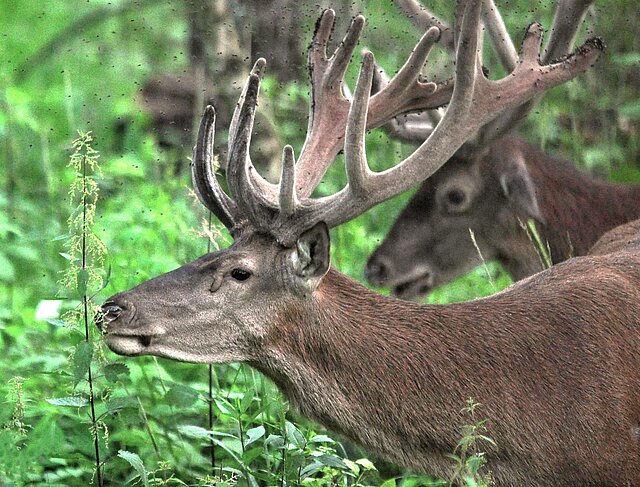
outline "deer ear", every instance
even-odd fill
[[[532,218],[541,223],[544,223],[544,218],[540,211],[535,192],[535,186],[525,165],[521,164],[515,163],[502,172],[499,177],[502,193],[519,216],[527,218]]]
[[[321,278],[325,275],[329,268],[330,264],[330,244],[329,231],[327,225],[323,222],[319,222],[300,236],[296,243],[296,248],[293,254],[293,266],[295,274],[299,277],[305,279]]]

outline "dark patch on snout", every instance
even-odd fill
[[[104,332],[110,323],[118,319],[118,318],[122,313],[124,311],[122,307],[113,301],[106,301],[101,308],[96,314],[94,318],[94,321],[99,330]]]
[[[164,332],[152,326],[140,326],[138,314],[134,305],[123,297],[124,292],[110,297],[102,306],[95,317],[96,326],[101,330],[104,335],[106,343],[111,350],[121,355],[138,355],[146,353],[148,348],[152,345],[154,339]]]
[[[388,280],[389,272],[387,267],[384,262],[374,257],[367,262],[364,272],[365,277],[369,283],[375,286],[382,286]]]

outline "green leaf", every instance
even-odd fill
[[[365,458],[363,458],[355,461],[355,463],[359,465],[366,470],[377,470],[374,464],[369,460]]]
[[[116,413],[126,408],[137,408],[138,404],[135,398],[128,396],[124,396],[120,397],[115,397],[109,400],[107,404],[107,411],[112,414]]]
[[[380,487],[397,487],[396,480],[392,478],[393,479],[386,480],[386,481],[382,483]]]
[[[105,289],[108,284],[110,280],[111,272],[112,269],[110,263],[107,268],[107,271],[99,288],[95,293],[96,294]]]
[[[119,450],[118,455],[120,457],[127,461],[136,472],[137,472],[145,487],[148,486],[147,472],[144,466],[143,462],[139,456],[135,453],[123,450]]]
[[[74,356],[74,381],[76,385],[87,376],[93,355],[93,343],[86,341],[82,341],[76,346],[76,350]]]
[[[79,269],[77,273],[77,292],[79,297],[82,297],[86,295],[88,282],[89,278],[89,272],[85,269]]]
[[[90,403],[89,402],[88,399],[83,396],[70,396],[72,397],[54,398],[49,398],[45,400],[52,405],[59,406],[78,407],[82,407]]]
[[[242,399],[239,404],[238,408],[241,413],[242,413],[246,412],[254,400],[254,396],[251,392],[247,392],[242,398]]]
[[[261,438],[265,435],[265,429],[263,425],[247,430],[246,434],[247,434],[248,439],[245,443],[245,447],[256,441]]]
[[[314,461],[302,469],[300,473],[300,479],[304,479],[320,471],[325,467],[322,463],[315,461]]]
[[[315,458],[316,460],[326,466],[337,468],[349,471],[350,469],[349,467],[342,459],[335,455],[329,454],[323,454]]]
[[[264,443],[267,448],[282,449],[284,446],[284,440],[283,436],[270,434],[267,438]]]
[[[286,429],[287,437],[289,441],[299,448],[303,449],[306,445],[306,440],[304,436],[295,425],[288,421],[286,421]]]
[[[245,466],[250,464],[253,460],[257,458],[262,454],[264,453],[264,449],[260,446],[246,450],[245,451],[242,455],[242,459],[243,463]]]
[[[15,277],[15,269],[13,265],[3,253],[0,253],[0,280],[5,281],[12,281]]]
[[[214,398],[214,402],[218,408],[221,412],[223,414],[231,416],[235,416],[236,414],[234,410],[229,403],[229,402],[223,399]]]
[[[640,119],[640,101],[636,100],[625,103],[619,107],[619,111],[620,115],[631,118],[636,119]]]
[[[199,399],[199,393],[193,388],[180,384],[176,384],[166,393],[165,400],[170,404],[179,407],[188,407],[194,404]]]
[[[122,380],[120,376],[124,376],[122,378],[128,377],[130,372],[128,367],[122,363],[113,363],[105,366],[103,370],[106,380],[112,383]]]
[[[71,325],[70,323],[60,319],[47,319],[46,322],[54,326],[59,327],[70,327]]]
[[[326,435],[316,435],[310,439],[308,443],[335,443],[335,440]]]
[[[177,428],[180,433],[190,438],[199,439],[210,439],[210,431],[206,429],[199,426],[191,425],[179,425]]]

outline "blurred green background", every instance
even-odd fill
[[[0,12],[0,462],[0,485],[86,485],[94,480],[93,442],[87,407],[61,399],[86,396],[87,382],[73,380],[78,345],[85,337],[81,324],[60,326],[60,315],[79,304],[59,283],[69,263],[64,257],[72,204],[68,190],[76,174],[68,165],[72,141],[79,131],[92,132],[101,170],[95,177],[100,189],[94,231],[109,249],[102,274],[107,286],[94,297],[94,303],[195,258],[207,250],[207,215],[190,191],[189,157],[194,138],[191,129],[207,99],[215,101],[220,117],[217,138],[226,139],[226,124],[243,80],[257,55],[265,55],[269,66],[261,97],[262,118],[254,146],[256,159],[266,167],[286,142],[299,152],[306,132],[308,91],[304,58],[321,7],[315,2],[174,1],[170,2],[89,0],[81,2],[6,1]],[[382,463],[370,464],[364,451],[335,442],[339,439],[291,411],[273,386],[248,367],[233,365],[214,368],[214,434],[206,432],[208,368],[147,357],[123,360],[97,344],[93,357],[100,445],[106,484],[205,485],[213,482],[208,442],[214,437],[217,485],[382,485],[427,485],[433,482]],[[639,182],[640,76],[639,6],[636,1],[600,0],[588,15],[579,38],[597,33],[609,47],[596,66],[576,80],[550,91],[519,132],[546,150],[566,157],[584,170],[618,182]],[[334,43],[341,38],[352,15],[363,12],[368,21],[359,45],[371,49],[389,74],[400,68],[420,34],[391,2],[372,1],[326,3],[336,9],[339,17]],[[365,260],[380,241],[409,195],[403,195],[332,231],[333,266],[360,281]],[[512,0],[497,3],[517,44],[528,24],[537,19],[548,28],[554,7],[551,1]],[[428,301],[440,303],[469,299],[495,292],[483,269],[433,292]],[[367,137],[368,159],[374,168],[389,167],[410,153],[412,148],[375,131]],[[448,54],[436,49],[424,73],[442,80],[452,73]],[[346,182],[339,163],[331,169],[318,192],[333,193]],[[438,0],[426,5],[449,21],[453,2]],[[231,241],[222,226],[213,221],[214,246],[226,246]],[[510,282],[500,268],[490,266],[500,289]],[[352,88],[359,56],[355,55],[347,77]]]

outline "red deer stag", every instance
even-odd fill
[[[451,160],[423,184],[398,217],[382,243],[371,256],[365,268],[365,274],[372,285],[389,286],[396,297],[415,298],[466,273],[481,263],[481,259],[499,261],[516,281],[545,268],[535,243],[523,225],[530,218],[536,220],[543,241],[548,242],[552,262],[557,263],[575,255],[585,255],[598,238],[611,228],[640,217],[640,186],[610,184],[596,180],[578,171],[569,163],[546,154],[520,138],[503,134],[516,126],[515,120],[524,117],[534,104],[530,103],[511,113],[506,113],[481,129],[479,137],[465,144]],[[577,28],[590,1],[569,1],[560,4],[556,14],[554,32],[566,34],[551,36],[543,62],[558,57],[568,51]],[[411,115],[393,123],[390,129],[397,137],[423,142],[430,128],[423,116]],[[412,7],[412,0],[398,0],[406,8]],[[416,9],[413,17],[420,20],[421,11]],[[489,32],[498,30],[489,21]],[[514,63],[505,62],[506,70]]]
[[[638,428],[640,417],[640,332],[640,266],[632,256],[576,259],[488,299],[446,306],[423,306],[378,295],[329,267],[329,230],[430,176],[478,128],[501,111],[518,105],[546,89],[570,79],[590,66],[600,53],[599,42],[589,42],[574,55],[547,66],[538,62],[542,28],[534,24],[526,32],[517,69],[501,81],[486,80],[477,58],[481,2],[467,2],[456,57],[456,78],[446,113],[426,142],[397,166],[382,172],[369,171],[363,144],[369,117],[379,120],[412,99],[414,89],[438,92],[436,85],[417,81],[420,69],[438,35],[438,28],[427,30],[408,61],[384,90],[369,98],[374,66],[372,53],[365,52],[350,108],[345,114],[341,83],[364,19],[358,16],[338,50],[328,60],[325,51],[334,16],[330,9],[320,18],[310,52],[312,95],[309,134],[298,164],[290,146],[284,147],[281,183],[273,186],[255,172],[248,153],[263,60],[257,61],[232,120],[229,168],[226,176],[230,194],[224,193],[212,170],[214,108],[206,108],[194,150],[193,181],[202,202],[226,225],[235,241],[231,247],[202,257],[178,269],[109,298],[103,307],[102,325],[107,345],[116,353],[133,356],[150,354],[178,360],[201,363],[246,362],[269,376],[300,412],[391,460],[417,470],[446,475],[460,431],[460,410],[468,396],[482,402],[497,449],[488,454],[495,481],[502,485],[565,485],[640,482]],[[339,134],[343,138],[348,184],[336,194],[321,199],[308,196],[332,161],[325,159]]]

